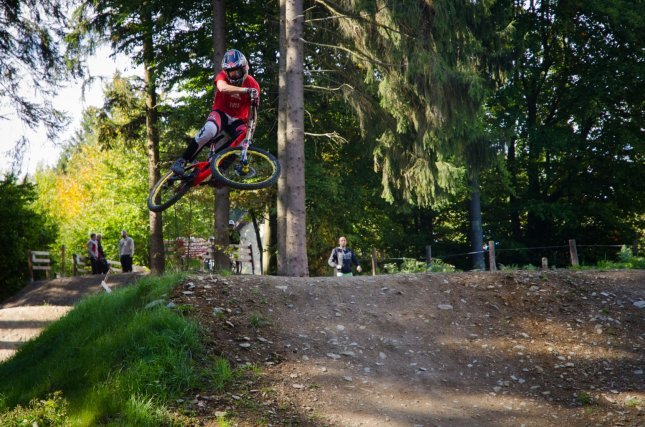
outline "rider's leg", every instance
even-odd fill
[[[222,127],[221,124],[221,117],[218,111],[212,111],[206,122],[194,139],[189,144],[180,158],[175,161],[171,168],[173,172],[180,175],[184,173],[184,168],[186,163],[193,160],[201,149],[218,134]]]
[[[246,136],[246,132],[247,128],[245,124],[238,119],[237,123],[234,122],[235,127],[231,127],[227,130],[231,135],[231,142],[221,149],[231,147],[235,147],[239,146]],[[236,160],[234,156],[230,156],[225,158],[220,164],[219,167],[221,171],[226,171],[231,164]]]

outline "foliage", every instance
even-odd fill
[[[215,367],[211,369],[208,358],[196,360],[203,352],[199,326],[165,306],[168,294],[183,276],[171,275],[158,278],[148,277],[131,286],[85,299],[63,318],[49,326],[38,338],[25,344],[13,358],[0,365],[0,412],[46,395],[51,390],[59,390],[69,404],[69,421],[75,425],[96,425],[108,422],[113,425],[176,425],[167,406],[206,378],[221,386],[229,376],[222,361],[214,361]],[[60,402],[56,407],[59,413],[63,406]]]
[[[604,260],[598,262],[597,265],[598,268],[609,269],[645,269],[645,257],[634,256],[632,250],[624,245],[623,245],[617,256],[619,261],[615,262]]]
[[[420,261],[410,258],[403,258],[402,263],[393,262],[382,265],[388,274],[407,273],[436,272],[452,272],[456,271],[455,267],[437,258],[433,258],[430,266],[429,267],[425,261]]]
[[[0,121],[16,117],[32,129],[44,126],[50,140],[67,125],[68,120],[62,111],[55,109],[51,103],[51,98],[55,95],[63,80],[79,71],[73,62],[66,62],[60,44],[60,40],[65,30],[68,0],[14,0],[0,2],[0,90]],[[14,162],[13,166],[14,172],[20,166],[22,153],[29,143],[26,138],[22,138],[13,149]]]
[[[36,209],[33,203],[37,196],[37,188],[33,183],[25,182],[19,183],[14,175],[6,175],[0,182],[0,222],[3,228],[4,243],[0,246],[0,301],[19,290],[29,278],[27,256],[28,250],[46,250],[55,237],[56,226],[49,221],[47,217]]]
[[[479,138],[478,116],[490,82],[489,74],[500,71],[499,56],[495,56],[510,19],[505,2],[473,2],[458,0],[435,1],[430,3],[384,1],[376,7],[373,2],[348,0],[337,2],[320,1],[335,19],[323,21],[333,23],[330,43],[323,47],[333,52],[332,59],[338,62],[338,51],[342,51],[340,63],[346,76],[362,77],[364,84],[357,78],[344,87],[347,97],[355,97],[350,103],[358,110],[362,128],[369,139],[376,138],[374,149],[375,167],[382,172],[383,196],[390,201],[400,198],[420,206],[430,206],[458,190],[464,171],[458,160],[466,151],[466,147]],[[355,90],[355,84],[367,86],[367,90]],[[323,49],[320,44],[311,42],[318,49]]]
[[[560,244],[573,237],[581,244],[620,244],[635,241],[645,230],[644,188],[642,95],[633,89],[642,82],[642,4],[631,1],[531,2],[441,0],[433,2],[383,2],[319,0],[306,11],[305,91],[307,248],[311,275],[326,274],[326,260],[339,235],[345,235],[360,259],[367,260],[374,248],[380,258],[399,257],[419,258],[428,244],[436,257],[465,252],[469,227],[467,174],[478,159],[488,159],[492,147],[499,151],[492,164],[480,162],[484,240],[493,239],[509,250],[498,255],[503,264],[524,265],[536,262],[536,252],[520,248]],[[109,257],[114,257],[120,228],[127,227],[137,246],[135,263],[147,262],[148,213],[145,207],[146,190],[144,88],[140,81],[117,78],[108,86],[105,107],[88,112],[84,126],[56,171],[41,171],[36,177],[39,195],[37,208],[62,229],[57,244],[66,244],[69,253],[82,251],[89,231],[103,232]],[[213,70],[218,60],[212,57],[210,1],[166,2],[144,2],[159,11],[153,16],[159,88],[165,92],[159,99],[162,168],[175,158],[198,130],[211,107]],[[278,27],[277,2],[227,2],[228,43],[248,54],[252,73],[263,89],[256,144],[276,152]],[[134,63],[142,62],[134,32],[141,2],[86,2],[86,10],[110,8],[111,16],[78,13],[78,26],[68,41],[95,42],[79,36],[93,18],[97,29],[113,34],[114,50],[131,54]],[[208,237],[212,234],[213,190],[208,187],[192,192],[164,215],[165,238],[190,235]],[[274,188],[255,192],[231,192],[231,208],[274,218],[275,192]],[[589,251],[582,261],[596,264],[605,254]],[[569,259],[554,250],[548,260],[552,266]],[[459,269],[468,267],[467,257],[450,259]]]
[[[540,246],[576,238],[578,243],[619,244],[632,241],[642,234],[644,201],[639,195],[644,192],[643,145],[643,117],[642,98],[631,89],[642,81],[644,64],[639,55],[643,48],[643,4],[630,1],[605,2],[591,1],[581,3],[536,1],[515,9],[515,29],[511,39],[515,66],[503,87],[488,99],[488,130],[505,147],[504,162],[500,162],[482,179],[484,210],[489,212],[489,226],[496,240],[522,242],[526,246]]]
[[[6,427],[35,426],[41,426],[63,427],[71,425],[68,415],[69,405],[67,401],[63,399],[61,391],[58,391],[51,394],[47,395],[45,399],[39,399],[35,398],[30,401],[27,407],[19,405],[7,412],[0,414],[0,424]]]
[[[66,158],[59,168],[36,173],[35,180],[41,188],[37,205],[56,221],[60,230],[57,246],[65,244],[69,258],[74,253],[85,254],[85,246],[91,232],[103,233],[103,245],[107,258],[118,260],[118,242],[121,230],[125,229],[135,242],[134,264],[145,265],[148,259],[147,248],[148,235],[147,222],[147,209],[145,205],[147,182],[145,174],[145,156],[139,148],[121,146],[108,150],[102,150],[97,142],[97,110],[89,109],[85,114],[84,128],[78,136],[84,141],[68,150]]]

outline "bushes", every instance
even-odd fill
[[[27,253],[28,249],[39,250],[48,248],[55,238],[55,227],[49,224],[45,216],[37,212],[32,208],[32,204],[36,197],[36,186],[28,182],[18,183],[16,178],[12,175],[7,175],[0,182],[0,223],[3,227],[3,242],[0,246],[0,302],[22,288],[28,279],[28,270]]]
[[[600,268],[609,269],[645,269],[645,257],[634,256],[632,250],[626,246],[624,244],[618,254],[618,261],[616,262],[608,261],[606,260],[598,262],[597,266]]]
[[[403,262],[399,265],[396,263],[387,263],[383,265],[384,268],[388,274],[403,273],[441,272],[453,272],[456,270],[454,266],[439,259],[433,258],[432,263],[428,268],[425,261],[420,261],[410,258],[403,258]]]

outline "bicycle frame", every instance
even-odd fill
[[[215,140],[210,143],[209,155],[207,161],[194,163],[194,171],[188,177],[193,176],[192,181],[192,186],[194,187],[199,185],[211,176],[210,165],[211,160],[215,152],[215,145],[217,141]],[[247,128],[247,134],[241,145],[242,149],[240,163],[242,166],[242,170],[245,174],[249,171],[247,151],[251,143],[255,129],[257,116],[257,109],[255,106],[251,106],[251,117],[248,121]]]

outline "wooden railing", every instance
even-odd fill
[[[48,280],[50,277],[51,266],[50,251],[34,251],[28,250],[28,263],[30,275],[30,281],[33,282],[34,280],[34,270],[41,270],[45,271],[46,277]]]

